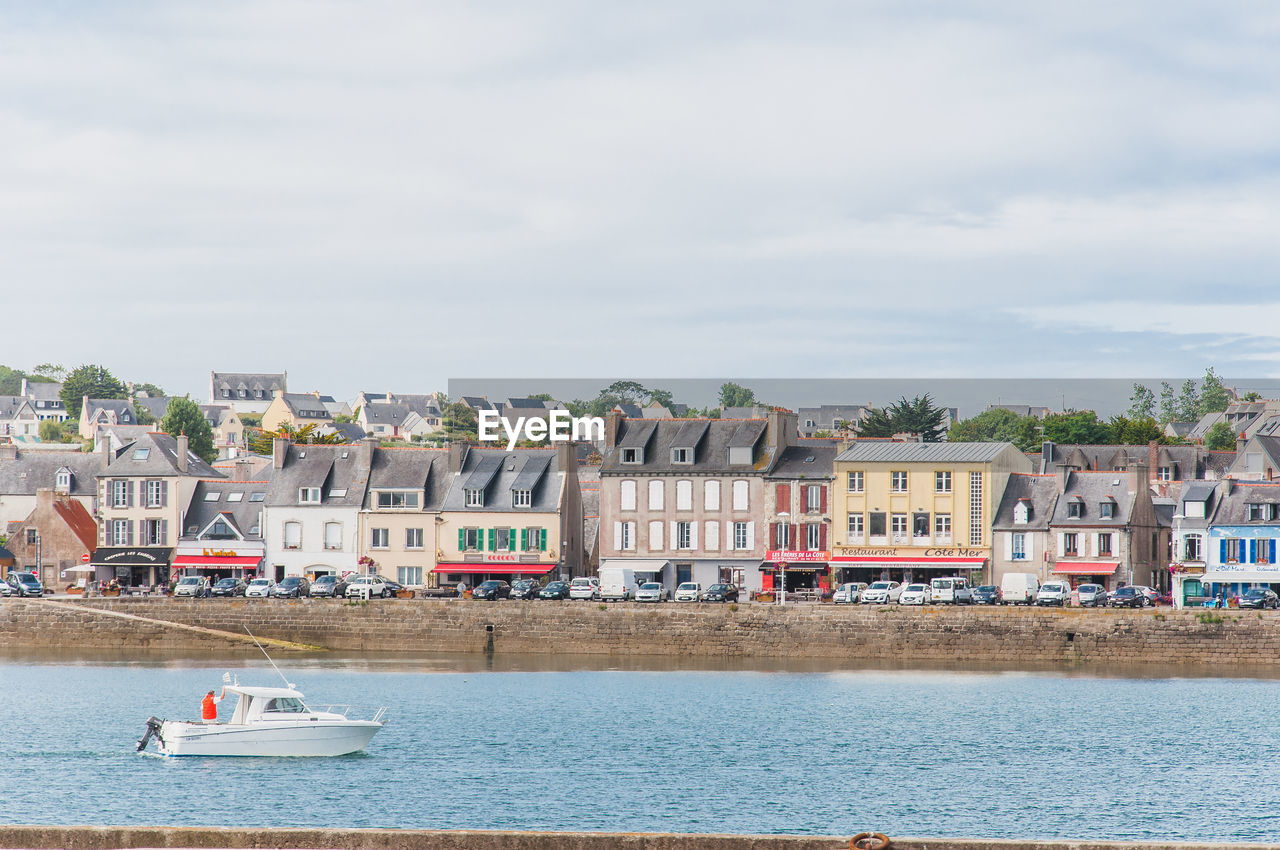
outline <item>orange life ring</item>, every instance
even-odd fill
[[[890,839],[883,833],[863,832],[856,835],[849,842],[849,850],[888,850],[891,844]]]

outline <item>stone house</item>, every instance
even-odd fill
[[[82,400],[78,432],[83,439],[94,439],[99,427],[118,425],[125,426],[138,425],[137,415],[130,401],[122,399],[92,399],[85,395]]]
[[[324,430],[333,423],[333,417],[319,393],[291,393],[277,392],[262,415],[261,426],[266,431],[278,431],[285,423],[297,430],[308,424],[313,424]]]
[[[84,562],[83,558],[93,552],[97,535],[97,524],[82,502],[52,488],[42,488],[37,491],[33,511],[11,531],[8,549],[14,554],[17,568],[35,572],[46,587],[59,587],[72,584],[79,578],[85,578],[88,574],[78,571]]]
[[[246,480],[238,478],[202,479],[198,481],[177,543],[173,561],[173,573],[208,577],[213,582],[223,578],[251,578],[261,573],[265,562],[265,542],[262,534],[265,499],[269,484],[268,480]]]
[[[780,585],[785,566],[787,590],[828,588],[841,577],[830,572],[831,492],[837,446],[830,440],[801,440],[782,451],[777,462],[765,476],[765,523],[768,539],[761,579],[763,588],[771,591]]]
[[[275,373],[252,373],[210,372],[210,391],[208,400],[210,404],[225,404],[234,408],[238,413],[264,414],[277,392],[287,392],[287,372]]]
[[[63,386],[62,382],[31,381],[24,377],[21,384],[20,395],[27,398],[31,403],[39,420],[49,419],[60,422],[67,419],[66,407],[60,395]]]
[[[1220,484],[1217,490],[1217,503],[1210,520],[1204,555],[1205,567],[1202,580],[1210,595],[1225,589],[1229,595],[1235,595],[1254,585],[1280,586],[1280,482],[1262,481],[1236,481],[1229,479]]]
[[[626,419],[613,412],[607,419],[601,471],[601,566],[611,563],[635,570],[638,580],[657,580],[672,588],[687,580],[707,585],[729,581],[752,593],[763,588],[762,569],[769,545],[766,480],[784,451],[797,443],[796,414],[773,410],[766,418],[738,420],[660,420]]]
[[[1029,473],[1015,473],[1010,475],[993,524],[992,583],[999,586],[1005,573],[1034,573],[1042,583],[1052,578],[1062,578],[1052,572],[1057,553],[1055,536],[1049,528],[1059,495],[1058,476]]]
[[[21,438],[34,439],[38,437],[39,427],[39,419],[31,401],[23,396],[0,396],[0,438]]]
[[[24,520],[35,508],[38,490],[48,488],[59,494],[65,494],[80,502],[91,515],[97,515],[97,475],[106,467],[106,451],[89,453],[76,450],[30,450],[11,444],[0,444],[0,529],[5,528],[7,523]]]
[[[359,515],[358,554],[375,560],[374,571],[410,587],[423,587],[432,576],[437,563],[439,516],[451,483],[447,449],[395,448],[374,449],[365,500]]]

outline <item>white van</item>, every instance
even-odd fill
[[[1036,601],[1036,605],[1055,605],[1064,607],[1070,603],[1071,589],[1069,583],[1065,581],[1046,581],[1038,590]]]
[[[1022,604],[1026,605],[1035,604],[1039,588],[1039,582],[1036,575],[1029,573],[1005,573],[1001,581],[1001,591],[1003,604]]]
[[[635,598],[638,587],[633,569],[608,566],[602,566],[599,571],[600,577],[599,597],[601,601],[627,601]]]
[[[972,591],[965,577],[943,577],[931,579],[931,598],[934,603],[960,604],[972,604]]]

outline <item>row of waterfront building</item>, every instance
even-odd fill
[[[1272,483],[1280,456],[1280,438],[1256,435],[1238,452],[1210,452],[1199,446],[1045,446],[1031,455],[1007,443],[932,443],[892,440],[835,441],[800,438],[796,415],[778,409],[758,419],[648,419],[609,415],[601,444],[506,450],[457,444],[442,449],[386,447],[373,437],[342,445],[296,445],[277,439],[271,457],[248,455],[208,465],[188,451],[185,438],[147,432],[99,439],[95,452],[28,450],[14,444],[0,446],[0,510],[12,567],[37,569],[47,585],[69,584],[73,578],[116,579],[127,585],[161,585],[182,571],[217,577],[310,575],[374,570],[410,586],[431,587],[496,578],[579,576],[611,563],[672,586],[684,581],[731,582],[748,591],[831,587],[844,581],[915,580],[957,574],[995,583],[1007,571],[1114,586],[1130,583],[1199,596],[1208,584],[1280,583],[1280,484]]]

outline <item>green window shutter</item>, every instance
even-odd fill
[[[545,551],[547,547],[547,530],[544,528],[540,530],[540,550]]]
[[[466,529],[460,528],[458,532],[458,547],[459,551],[465,551],[466,547]]]
[[[488,531],[488,551],[496,551],[496,529],[491,527]]]
[[[520,534],[520,548],[522,552],[528,549],[527,540],[527,529],[521,529]]]

